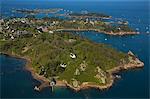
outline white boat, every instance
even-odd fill
[[[34,90],[39,91],[40,89],[36,86],[35,85]]]
[[[105,38],[105,41],[107,41],[107,38]]]
[[[116,78],[120,79],[122,77],[120,75],[116,75]]]

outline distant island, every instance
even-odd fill
[[[95,13],[91,12],[93,13],[88,12],[86,13],[70,13],[69,16],[73,18],[79,18],[77,19],[81,18],[79,19],[88,18],[97,18],[106,19],[110,19],[111,17],[111,16],[101,13]]]
[[[13,12],[21,13],[28,14],[33,14],[44,13],[48,14],[46,13],[56,13],[62,10],[63,9],[57,8],[53,8],[55,9],[32,9],[34,10],[28,9],[14,9]]]
[[[141,62],[130,50],[127,54],[116,50],[107,45],[93,42],[87,39],[83,38],[78,35],[74,33],[69,32],[76,31],[93,31],[102,32],[106,34],[113,35],[119,35],[138,34],[134,30],[127,25],[123,24],[119,25],[115,25],[115,26],[100,20],[80,19],[62,19],[53,17],[49,18],[47,17],[40,19],[34,17],[29,16],[25,18],[21,18],[1,19],[0,21],[1,25],[0,32],[0,39],[1,53],[17,57],[26,59],[27,61],[26,69],[30,71],[35,79],[41,81],[41,86],[35,86],[35,90],[39,91],[43,88],[49,86],[67,86],[77,91],[83,89],[94,87],[95,88],[103,89],[111,87],[113,83],[115,78],[114,73],[119,71],[128,69],[132,68],[136,68],[143,67],[145,63]]]

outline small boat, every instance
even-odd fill
[[[107,41],[107,38],[105,38],[105,41]]]
[[[138,19],[139,23],[141,22],[140,18],[139,21]]]
[[[125,47],[126,45],[127,44],[123,44],[121,45]]]
[[[136,28],[137,31],[139,31],[139,28]]]
[[[149,28],[150,27],[146,27],[147,31]]]
[[[119,79],[122,77],[120,75],[116,75],[116,78]]]
[[[145,32],[148,34],[150,34],[150,32],[148,31]]]
[[[34,90],[39,91],[40,89],[36,86],[35,85]]]

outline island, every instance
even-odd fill
[[[103,13],[97,13],[91,12],[87,12],[85,13],[69,13],[69,17],[76,18],[80,19],[78,18],[82,19],[87,18],[92,18],[105,19],[110,19],[112,17]]]
[[[40,91],[45,87],[52,86],[63,86],[71,88],[77,91],[88,88],[94,88],[105,89],[111,87],[116,77],[114,73],[118,72],[121,70],[125,70],[133,68],[139,68],[144,66],[144,63],[142,62],[130,51],[127,53],[121,52],[115,49],[108,45],[100,43],[96,43],[80,36],[76,33],[72,33],[72,31],[102,31],[107,34],[116,35],[119,33],[130,34],[134,31],[129,26],[123,25],[113,26],[102,21],[94,20],[96,21],[75,19],[71,20],[57,18],[53,17],[49,18],[47,17],[40,19],[33,17],[29,17],[25,18],[0,19],[1,26],[0,31],[0,40],[1,54],[5,54],[17,57],[26,59],[27,61],[26,69],[30,71],[33,77],[41,82],[41,86],[35,86],[34,89]],[[119,34],[120,35],[124,34]]]
[[[50,17],[37,18],[36,19],[34,15],[29,15],[24,18],[18,18],[2,19],[1,22],[5,24],[2,23],[3,30],[6,34],[8,29],[8,31],[13,32],[11,31],[15,32],[15,30],[25,30],[25,31],[29,29],[35,30],[38,29],[40,33],[41,32],[55,32],[53,31],[60,32],[72,32],[89,31],[94,31],[100,33],[102,33],[110,35],[117,35],[121,36],[126,35],[131,35],[140,34],[137,32],[132,28],[125,22],[115,23],[107,22],[103,20],[95,20],[87,18],[85,19],[73,19],[75,18],[68,19],[66,18]],[[11,30],[12,28],[12,31]]]
[[[63,9],[57,8],[53,8],[55,9],[15,9],[11,11],[14,12],[26,14],[33,14],[46,13],[44,14],[52,13],[56,13],[62,10]]]

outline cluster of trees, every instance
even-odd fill
[[[98,17],[102,18],[102,17],[106,18],[110,18],[110,16],[102,13],[73,13],[69,14],[70,16],[81,17],[86,17],[84,16],[89,17],[94,17],[92,18]]]
[[[133,32],[134,30],[127,25],[103,25],[104,29],[104,31],[108,32],[112,32],[111,31],[115,33],[120,32]]]

